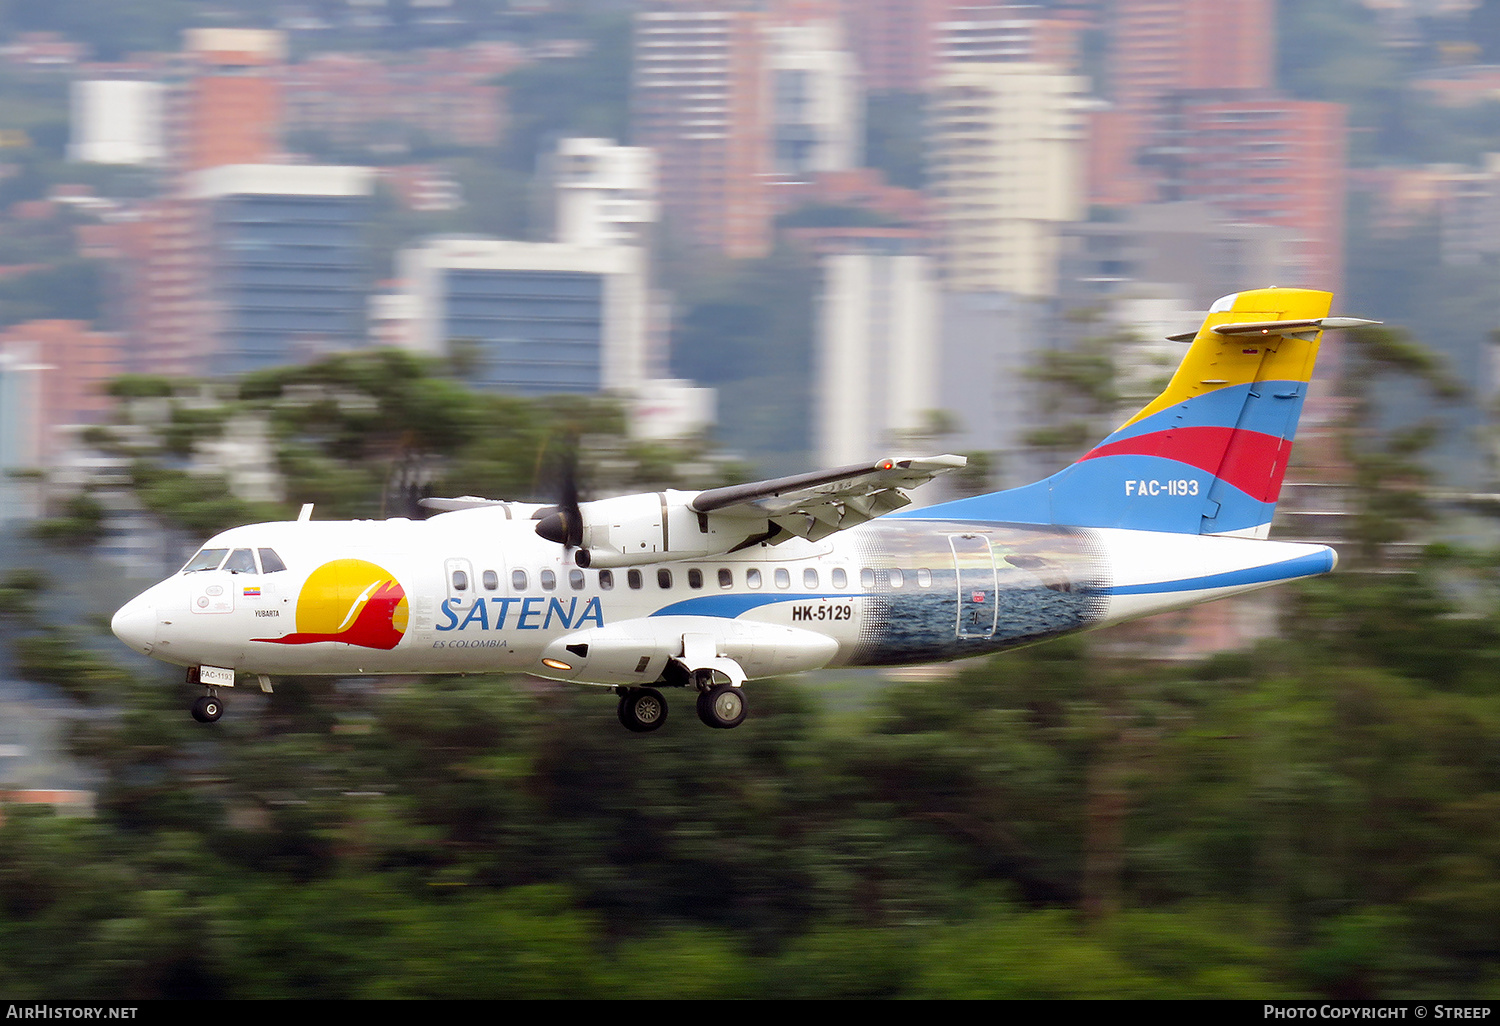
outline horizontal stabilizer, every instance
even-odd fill
[[[1300,331],[1335,330],[1377,325],[1381,321],[1350,317],[1325,317],[1321,318],[1230,323],[1212,326],[1209,330],[1215,334],[1229,336],[1252,335],[1277,335]],[[1167,336],[1168,341],[1191,342],[1197,338],[1198,332],[1194,331]]]

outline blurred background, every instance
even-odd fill
[[[0,5],[0,992],[10,997],[1500,997],[1500,359],[1500,3],[1492,0],[1078,0],[990,5],[928,0],[8,0]],[[269,696],[236,693],[221,724],[194,724],[180,672],[132,655],[108,634],[109,614],[222,528],[317,509],[319,518],[413,516],[425,494],[550,499],[559,455],[574,450],[590,495],[712,485],[902,454],[965,452],[971,468],[919,502],[1028,483],[1068,462],[1157,393],[1184,350],[1163,337],[1195,328],[1218,295],[1267,284],[1330,289],[1336,312],[1386,323],[1326,340],[1272,537],[1335,544],[1343,560],[1335,576],[976,663],[757,682],[753,716],[736,732],[622,733],[607,695],[516,677],[287,679]]]

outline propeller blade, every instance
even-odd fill
[[[584,523],[577,482],[577,447],[570,447],[561,467],[562,474],[560,501],[554,511],[540,520],[535,529],[537,534],[544,539],[564,546],[570,550],[579,548],[582,544]],[[587,566],[586,553],[579,553],[579,566]]]

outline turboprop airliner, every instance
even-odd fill
[[[436,514],[424,520],[325,522],[311,519],[237,527],[214,536],[175,574],[129,602],[112,618],[113,633],[135,650],[186,668],[189,683],[204,690],[191,709],[196,719],[212,723],[223,713],[219,689],[253,681],[270,691],[274,674],[368,675],[510,671],[607,688],[618,696],[618,718],[631,732],[653,732],[668,719],[667,693],[684,692],[708,727],[733,728],[745,719],[747,680],[802,671],[953,660],[1015,647],[1331,571],[1337,555],[1327,546],[1266,540],[1323,331],[1376,322],[1329,316],[1330,293],[1272,287],[1231,295],[1215,302],[1197,333],[1165,391],[1071,466],[1028,486],[916,508],[906,491],[965,464],[957,455],[897,459],[697,492],[672,490],[548,506],[471,497],[423,500]]]

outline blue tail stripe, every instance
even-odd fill
[[[1040,482],[1018,488],[890,514],[893,519],[947,519],[1118,528],[1199,534],[1206,516],[1211,517],[1214,534],[1249,529],[1271,522],[1275,504],[1259,501],[1205,471],[1175,460],[1138,454],[1123,454],[1081,461]],[[1210,502],[1210,489],[1217,483],[1214,502]]]
[[[1326,549],[1272,564],[1182,580],[1111,587],[1107,592],[1112,595],[1143,595],[1205,590],[1281,581],[1326,573],[1334,569],[1335,559],[1332,549]]]
[[[1295,432],[1297,417],[1291,417],[1292,433],[1286,433],[1288,413],[1299,414],[1307,389],[1306,383],[1297,381],[1264,381],[1251,384],[1231,386],[1186,400],[1118,430],[1099,444],[1105,444],[1176,427],[1233,427],[1288,438]],[[1252,391],[1263,398],[1287,397],[1275,403],[1247,403]]]

